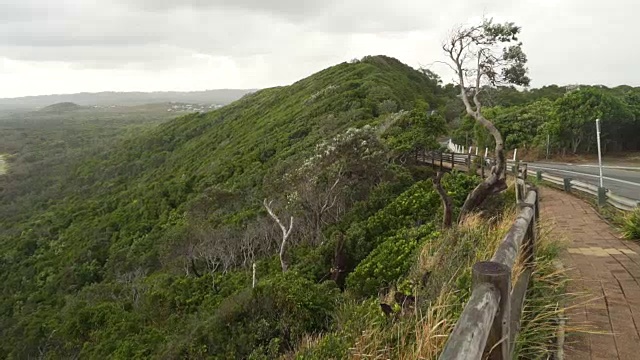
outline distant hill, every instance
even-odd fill
[[[108,106],[112,105],[125,106],[144,105],[142,104],[176,102],[198,104],[208,104],[225,105],[234,101],[256,90],[250,89],[217,89],[213,90],[186,92],[109,92],[68,94],[33,96],[14,98],[0,98],[0,110],[34,110],[54,104],[63,103],[72,103],[82,106]]]
[[[71,102],[60,102],[62,103],[58,103],[47,106],[39,110],[41,112],[64,112],[82,109],[83,108],[79,105],[75,103]]]

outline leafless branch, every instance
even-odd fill
[[[284,258],[284,254],[286,242],[290,235],[293,228],[293,222],[294,218],[291,216],[288,228],[283,224],[273,211],[271,207],[272,201],[268,202],[265,197],[263,204],[269,214],[274,220],[278,224],[282,231],[282,241],[281,241],[279,254],[282,270],[284,272],[287,270],[288,266]]]

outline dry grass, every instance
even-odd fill
[[[438,356],[446,341],[448,335],[456,324],[451,318],[451,307],[457,300],[456,293],[449,291],[444,291],[438,297],[424,313],[420,312],[395,323],[388,332],[394,334],[395,342],[389,343],[389,336],[378,329],[370,330],[363,333],[351,350],[352,359],[399,359],[403,360],[418,359],[432,359]]]
[[[627,213],[623,216],[621,226],[623,235],[626,239],[635,240],[640,240],[640,207],[635,210]]]
[[[486,219],[477,214],[469,216],[456,228],[444,232],[437,243],[426,244],[420,251],[416,264],[409,277],[417,284],[426,271],[431,274],[427,286],[423,288],[416,287],[413,293],[418,295],[416,301],[418,305],[412,312],[402,315],[388,326],[369,328],[356,339],[354,346],[349,350],[353,359],[435,359],[441,351],[460,314],[469,295],[471,267],[475,262],[490,258],[510,228],[515,217],[515,211],[511,210],[500,218]]]
[[[426,290],[416,291],[426,297],[419,308],[426,310],[405,316],[388,328],[370,329],[360,336],[352,350],[352,356],[356,359],[437,359],[469,295],[470,269],[473,263],[491,258],[500,243],[510,228],[515,217],[515,210],[511,209],[501,218],[488,221],[477,215],[470,216],[457,228],[444,233],[439,244],[427,244],[421,251],[413,275],[417,275],[427,271],[433,272]],[[564,270],[557,267],[556,261],[563,244],[550,235],[551,225],[543,222],[539,224],[535,263],[531,286],[527,294],[522,316],[521,330],[516,343],[517,359],[542,359],[551,358],[555,351],[555,344],[568,296],[565,292],[567,280]],[[513,269],[513,282],[517,279],[523,266],[520,260]],[[567,331],[586,331],[587,327],[581,326]]]

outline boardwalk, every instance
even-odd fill
[[[569,292],[586,294],[578,300],[574,300],[573,308],[568,311],[567,328],[588,326],[594,333],[579,333],[571,334],[567,337],[565,347],[565,360],[595,359],[640,359],[640,246],[635,242],[620,240],[618,234],[606,222],[602,220],[591,206],[579,199],[563,192],[545,188],[541,192],[541,204],[542,216],[555,222],[554,235],[568,239],[568,247],[563,257],[564,264],[569,270],[570,281]]]

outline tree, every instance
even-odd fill
[[[554,113],[554,107],[553,103],[547,99],[542,99],[525,105],[507,107],[497,106],[484,109],[484,115],[494,120],[491,120],[504,137],[504,144],[506,150],[517,148],[522,149],[529,149],[535,144],[546,146],[546,135],[545,122],[553,121]],[[482,125],[474,121],[475,125],[474,129],[476,145],[480,147],[493,147],[493,140],[491,136]],[[539,134],[539,138],[535,137]]]
[[[402,163],[411,158],[417,159],[420,154],[427,150],[433,150],[438,149],[440,145],[437,140],[438,136],[445,134],[445,121],[440,115],[431,113],[428,110],[429,106],[425,102],[419,101],[416,105],[413,110],[403,115],[398,119],[386,130],[382,136],[388,145],[395,159],[399,159]]]
[[[448,64],[455,73],[460,92],[460,97],[465,107],[466,113],[487,129],[494,139],[496,163],[492,168],[488,177],[469,194],[461,210],[460,219],[485,201],[486,197],[506,189],[506,166],[504,150],[504,142],[500,132],[491,121],[484,117],[480,94],[486,87],[494,87],[502,85],[511,85],[528,86],[530,81],[527,75],[528,70],[526,66],[527,58],[517,37],[521,29],[513,23],[496,24],[490,19],[484,19],[481,24],[467,27],[461,26],[454,30],[443,45],[443,49],[449,58]]]
[[[632,129],[634,121],[634,116],[630,109],[622,100],[599,89],[593,88],[586,88],[571,92],[556,101],[556,115],[558,123],[555,128],[566,142],[565,146],[569,146],[571,151],[575,154],[582,148],[587,152],[595,148],[595,119],[599,117],[604,123],[602,137],[604,145],[615,142],[620,142],[628,136],[628,130]]]

